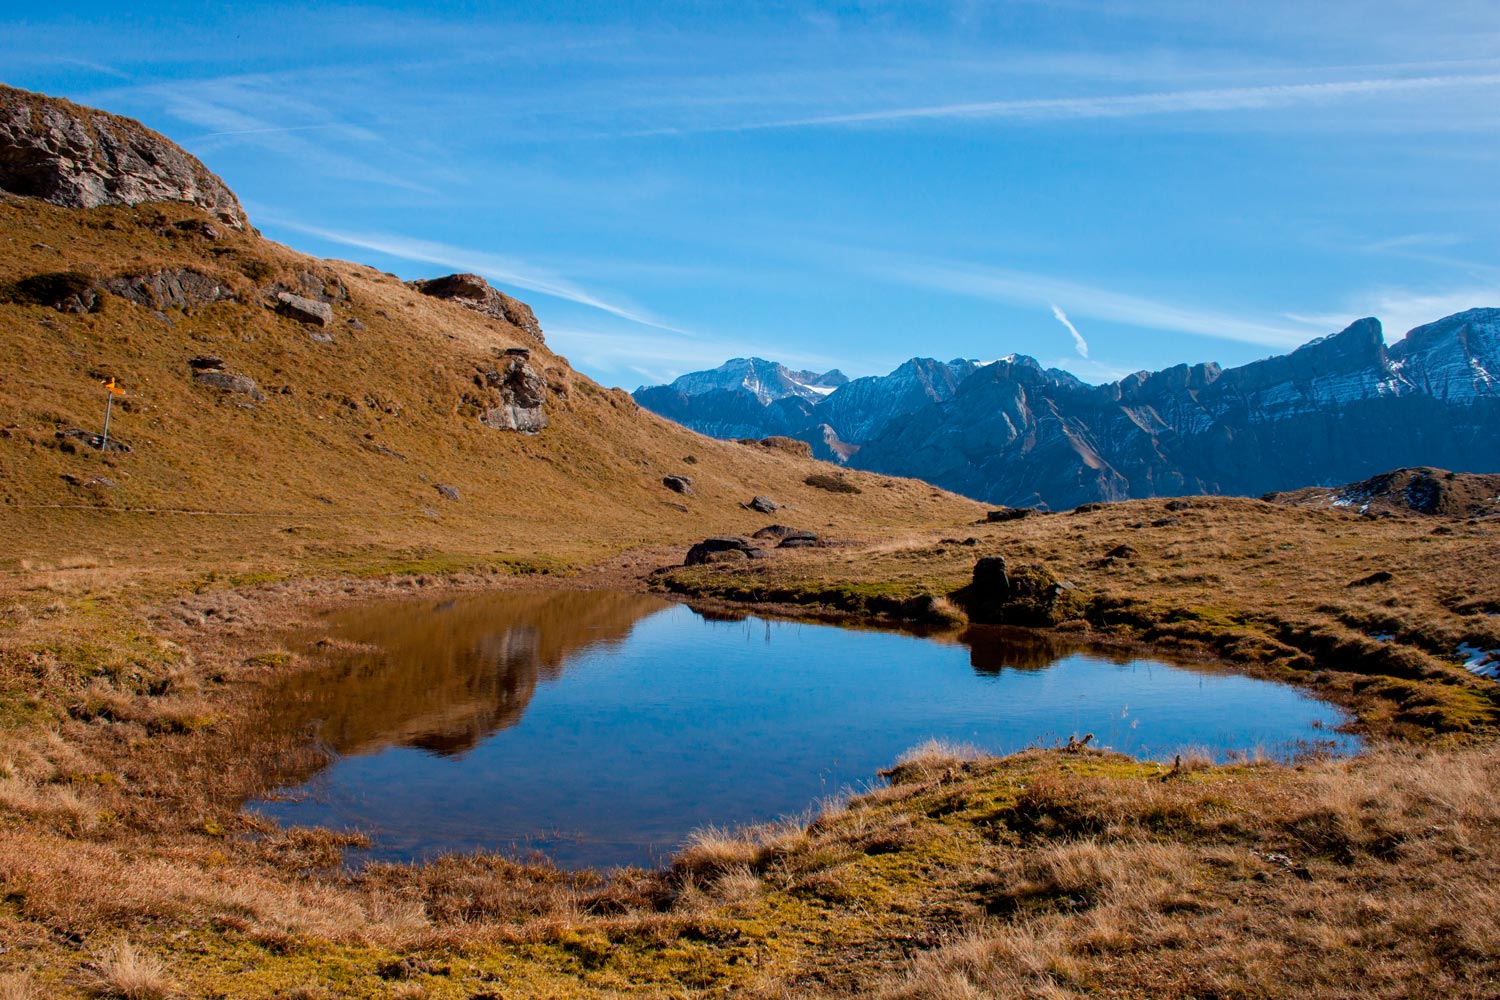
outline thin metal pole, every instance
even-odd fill
[[[113,393],[108,393],[107,398],[106,415],[101,445],[101,452],[107,453],[108,435],[112,403]]]

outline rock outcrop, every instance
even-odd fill
[[[1311,487],[1293,491],[1267,494],[1261,499],[1290,506],[1345,510],[1371,516],[1393,515],[1402,516],[1418,515],[1457,518],[1500,518],[1500,474],[1458,473],[1426,466],[1389,471],[1362,481],[1335,487]]]
[[[479,421],[486,426],[496,429],[532,434],[540,431],[548,425],[544,410],[547,397],[546,379],[532,368],[526,356],[508,355],[500,368],[483,370],[474,379],[482,394],[479,398]]]
[[[105,280],[102,284],[104,290],[148,309],[182,308],[235,299],[233,290],[214,279],[191,269],[168,269],[141,275],[126,275]]]
[[[89,208],[103,205],[130,205],[154,201],[186,201],[207,210],[228,226],[242,229],[248,224],[244,211],[229,188],[194,157],[174,143],[135,120],[18,89],[0,86],[0,190],[36,198],[67,207]]]
[[[540,343],[544,341],[542,329],[530,307],[490,286],[484,278],[476,274],[460,273],[432,279],[414,281],[409,284],[422,294],[451,301],[475,311],[510,324]]]

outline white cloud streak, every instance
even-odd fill
[[[1494,285],[1439,292],[1420,292],[1390,288],[1374,290],[1348,299],[1352,304],[1348,310],[1290,317],[1298,321],[1322,325],[1331,331],[1341,330],[1357,319],[1371,315],[1381,320],[1387,344],[1399,341],[1412,329],[1469,309],[1481,307],[1500,307],[1500,282]]]
[[[516,259],[438,242],[407,237],[396,234],[347,232],[307,225],[273,217],[270,222],[280,227],[340,244],[368,250],[411,262],[433,264],[461,271],[475,272],[499,284],[528,290],[602,311],[633,323],[690,337],[694,333],[671,325],[639,309],[603,298],[566,279]]]
[[[1376,78],[1308,83],[1289,83],[1242,87],[1161,91],[1136,94],[1018,99],[885,108],[860,112],[814,116],[725,126],[709,130],[739,131],[896,123],[926,120],[1005,119],[1032,122],[1065,120],[1110,119],[1203,112],[1245,112],[1304,105],[1327,104],[1356,98],[1470,88],[1500,87],[1500,73],[1479,74]]]
[[[1016,305],[1048,306],[1057,301],[1068,301],[1074,314],[1139,327],[1281,348],[1295,347],[1315,336],[1328,332],[1300,319],[1283,317],[1296,325],[1215,311],[1123,293],[1036,273],[988,267],[960,262],[884,257],[870,259],[866,270],[880,277],[914,286]]]
[[[1067,316],[1065,312],[1055,303],[1050,303],[1051,310],[1055,318],[1067,329],[1074,339],[1075,352],[1082,358],[1088,358],[1089,351],[1087,342]]]

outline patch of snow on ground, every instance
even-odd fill
[[[1369,637],[1375,641],[1384,643],[1392,641],[1394,639],[1394,635],[1389,633],[1381,633],[1379,634],[1373,634]]]
[[[1458,655],[1464,659],[1465,668],[1476,675],[1500,680],[1500,649],[1492,650],[1483,650],[1476,646],[1465,643],[1458,646]]]

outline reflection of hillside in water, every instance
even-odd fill
[[[1120,664],[1130,662],[1134,657],[1129,653],[1069,640],[1058,635],[1019,628],[996,626],[972,626],[959,635],[959,641],[969,648],[971,666],[980,675],[997,676],[1007,669],[1032,671],[1045,669],[1071,655],[1086,652],[1090,657]]]
[[[540,681],[558,678],[570,658],[589,648],[622,642],[639,620],[671,605],[639,594],[561,592],[484,594],[440,602],[393,602],[333,616],[327,633],[367,648],[319,652],[330,665],[297,674],[271,693],[267,706],[268,725],[283,732],[298,732],[314,725],[325,743],[340,754],[370,753],[391,745],[412,746],[443,755],[461,755],[490,734],[519,722]]]

